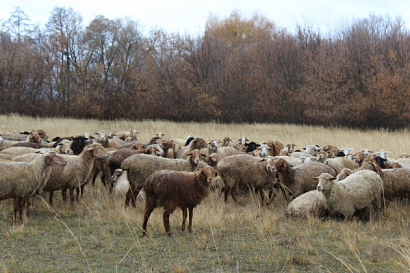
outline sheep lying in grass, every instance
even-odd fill
[[[332,168],[325,164],[317,162],[308,162],[295,167],[292,167],[288,162],[281,158],[275,160],[274,167],[275,171],[278,173],[280,182],[283,185],[290,191],[290,196],[296,197],[306,192],[316,189],[317,184],[317,180],[313,179],[323,173],[327,173],[336,176],[336,171]]]
[[[265,158],[259,158],[241,154],[227,157],[220,160],[216,167],[221,174],[221,176],[225,184],[224,199],[226,203],[230,193],[235,203],[237,203],[236,193],[239,187],[252,187],[258,190],[260,195],[260,203],[263,207],[264,194],[262,189],[272,189],[274,185],[278,182],[272,167],[273,163],[273,157],[269,156]]]
[[[196,149],[188,153],[188,159],[175,159],[159,157],[149,155],[137,154],[127,158],[121,163],[121,169],[128,172],[128,178],[130,182],[130,188],[126,195],[125,206],[129,206],[130,201],[135,208],[136,204],[136,198],[141,189],[146,178],[157,171],[162,170],[191,171],[195,171],[200,162],[200,155],[201,157],[200,150]]]
[[[284,214],[288,217],[303,218],[314,217],[321,218],[327,216],[328,213],[326,205],[326,200],[323,194],[316,190],[312,190],[301,195],[297,197],[289,203]]]
[[[368,170],[361,170],[354,173],[343,180],[338,182],[336,181],[336,177],[326,173],[321,174],[318,178],[319,182],[317,186],[317,190],[322,192],[326,200],[326,205],[331,215],[337,216],[339,214],[343,215],[345,219],[351,219],[355,213],[361,210],[366,210],[371,205],[373,206],[373,210],[378,214],[381,208],[381,200],[383,184],[381,177],[375,172]]]
[[[194,173],[165,170],[159,171],[149,176],[145,181],[143,185],[146,197],[143,227],[143,235],[146,235],[148,219],[153,210],[157,207],[164,207],[163,219],[165,230],[168,236],[172,237],[169,220],[170,215],[177,207],[181,208],[183,215],[183,219],[181,229],[185,231],[186,218],[189,211],[189,218],[188,231],[192,233],[192,226],[193,210],[203,199],[209,195],[213,174],[217,171],[208,165]]]
[[[17,212],[19,210],[19,221],[22,225],[23,202],[28,200],[35,192],[43,189],[47,182],[48,176],[51,173],[48,171],[51,166],[63,165],[67,164],[63,157],[51,151],[49,154],[44,154],[40,155],[31,162],[30,163],[20,162],[0,162],[0,200],[3,200],[11,198],[15,198],[14,215],[13,222],[15,221]],[[27,215],[29,215],[29,211],[27,208]]]

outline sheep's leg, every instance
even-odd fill
[[[189,209],[189,221],[188,230],[191,234],[192,230],[192,225],[193,211],[193,207],[192,207],[190,208]]]
[[[23,198],[21,197],[14,199],[14,222],[13,222],[14,224],[17,218],[17,210],[19,214],[19,224],[22,225],[23,223],[23,210],[24,206],[23,203]]]
[[[67,189],[63,189],[62,192],[63,203],[66,204],[67,202]]]
[[[140,189],[133,189],[131,186],[130,188],[126,194],[125,207],[128,207],[131,201],[133,207],[135,208],[136,206],[136,200],[138,195],[140,191]]]
[[[75,197],[74,192],[75,188],[69,188],[70,202],[70,210],[74,210],[74,203]]]
[[[147,235],[146,232],[147,225],[150,215],[155,208],[155,199],[148,199],[147,197],[146,203],[144,215],[143,230],[143,236]]]
[[[12,224],[14,225],[16,222],[17,217],[18,205],[18,198],[14,198],[13,211],[13,215]]]
[[[255,188],[259,191],[260,199],[260,206],[263,207],[264,195],[264,193],[262,189],[260,188]]]
[[[168,236],[171,237],[173,236],[171,232],[169,218],[170,214],[175,210],[172,208],[166,208],[163,214],[163,219],[165,230]]]
[[[186,223],[187,213],[187,208],[181,208],[182,210],[183,215],[183,219],[181,227],[182,232],[186,231],[185,230]]]
[[[30,210],[31,200],[31,196],[29,196],[28,198],[27,196],[26,203],[26,217],[29,218],[30,218]]]
[[[235,204],[237,204],[237,200],[236,193],[237,187],[235,187],[231,189],[230,191],[233,201],[234,199]]]
[[[229,187],[226,187],[224,193],[224,201],[226,204],[228,197],[228,196],[231,190]]]

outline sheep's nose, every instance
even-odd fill
[[[318,191],[322,191],[323,189],[321,185],[318,185],[317,188]]]

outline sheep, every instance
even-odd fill
[[[355,150],[352,148],[345,147],[339,150],[342,152],[343,152],[344,156],[347,156],[351,153],[349,152]]]
[[[64,190],[68,189],[70,194],[70,209],[74,210],[74,191],[77,187],[81,187],[85,183],[90,176],[93,166],[94,160],[108,156],[107,150],[100,144],[96,143],[85,147],[82,153],[78,156],[63,155],[67,162],[67,165],[63,167],[59,166],[53,167],[49,180],[43,191],[50,192],[50,198],[49,200],[51,206],[52,202],[52,192],[59,190]]]
[[[175,143],[174,144],[179,146],[180,147],[184,147],[186,143],[191,141],[196,137],[192,134],[189,134],[186,139],[173,139],[171,140]]]
[[[188,146],[185,146],[180,149],[177,154],[177,158],[180,159],[185,159],[187,158],[189,153],[194,150],[196,149],[200,150],[202,148],[206,148],[208,144],[204,139],[200,137],[196,137],[190,142]]]
[[[297,145],[291,142],[286,145],[287,149],[287,152],[290,154],[294,152],[294,147],[297,146]]]
[[[130,142],[132,141],[136,142],[138,141],[137,136],[138,132],[139,133],[137,129],[132,129],[129,131],[121,131],[115,134],[118,138],[124,141]]]
[[[55,147],[55,151],[60,154],[74,154],[73,149],[72,151],[71,146],[73,142],[74,141],[66,140],[62,140],[62,141],[58,143],[57,147]]]
[[[113,137],[111,136],[110,138],[110,133],[102,132],[96,132],[97,135],[99,135],[99,137],[97,140],[97,142],[101,144],[104,148],[119,148],[123,146],[126,142],[118,138]]]
[[[206,161],[207,164],[213,167],[216,167],[217,163],[222,159],[221,155],[217,153],[211,153],[213,154],[209,155]]]
[[[25,141],[27,138],[27,134],[18,134],[10,132],[3,132],[5,133],[1,133],[0,136],[5,140],[21,142],[19,141]]]
[[[149,176],[144,182],[143,186],[146,198],[144,214],[143,229],[143,236],[147,235],[147,225],[151,212],[157,207],[164,207],[163,220],[166,233],[169,237],[173,236],[170,228],[169,217],[177,207],[181,208],[183,216],[181,230],[185,231],[186,218],[189,212],[188,232],[192,232],[192,226],[193,210],[203,199],[209,195],[213,174],[218,172],[210,166],[206,166],[193,173],[168,170],[159,171]]]
[[[123,171],[123,170],[119,168],[117,169],[116,169],[111,177],[111,182],[114,186],[114,193],[116,196],[120,196],[125,197],[125,196],[128,191],[130,187],[130,184],[127,175],[127,171]]]
[[[300,159],[302,163],[310,162],[314,162],[318,159],[317,158],[316,156],[311,156],[313,155],[307,153],[299,157],[299,161]]]
[[[188,153],[188,159],[173,159],[141,154],[136,154],[125,159],[120,166],[121,169],[128,172],[128,178],[130,182],[130,189],[127,193],[125,203],[126,208],[132,201],[132,206],[136,207],[136,198],[142,187],[145,179],[150,175],[159,170],[168,169],[166,170],[189,171],[194,171],[200,162],[200,151],[196,149]]]
[[[319,151],[320,153],[320,148],[316,145],[309,145],[305,148],[302,149],[305,149],[305,153],[309,154],[313,156],[316,156]]]
[[[312,162],[304,163],[296,167],[292,167],[288,162],[281,158],[274,161],[274,170],[277,171],[279,177],[280,183],[286,187],[294,198],[304,193],[316,188],[318,182],[313,178],[318,176],[323,173],[328,173],[332,175],[336,176],[336,171],[328,165],[322,163],[316,162]]]
[[[16,199],[15,200],[13,224],[17,215],[17,211],[19,211],[19,224],[23,223],[22,217],[23,211],[23,201],[27,201],[36,191],[42,190],[47,182],[48,174],[51,173],[47,171],[50,166],[65,165],[66,163],[63,157],[54,152],[40,155],[30,163],[22,162],[0,162],[0,200],[12,198]],[[29,217],[29,211],[27,208],[26,212]]]
[[[372,164],[377,174],[379,174],[383,181],[383,195],[386,200],[391,201],[395,198],[410,198],[410,169],[404,168],[382,169],[376,161],[372,160],[371,164]]]
[[[316,190],[311,190],[311,191],[304,193],[293,200],[288,204],[285,211],[285,215],[288,217],[301,218],[316,217],[321,218],[326,217],[328,213],[326,205],[326,200],[323,194]]]
[[[4,141],[2,137],[0,135],[0,151],[4,149],[4,145],[3,147],[4,144]]]
[[[337,174],[336,181],[340,181],[343,180],[357,170],[353,171],[352,170],[348,168],[344,168]],[[358,168],[357,171],[359,170]]]
[[[174,151],[175,147],[175,145],[173,141],[168,139],[166,139],[162,142],[161,147],[163,151],[164,152],[163,157],[168,157],[172,158],[175,153]],[[173,153],[172,157],[168,156],[170,148]]]
[[[386,151],[383,149],[382,149],[379,151],[375,153],[380,156],[382,158],[386,160],[387,160],[387,154],[391,153],[390,151]]]
[[[236,192],[240,186],[253,187],[259,191],[260,199],[260,205],[263,206],[264,194],[262,189],[271,189],[278,182],[272,167],[273,161],[273,157],[269,156],[265,158],[258,158],[247,155],[239,154],[222,158],[219,162],[216,167],[225,183],[224,201],[227,202],[228,196],[230,193],[236,205],[237,203]]]
[[[224,137],[222,141],[221,146],[224,147],[228,146],[231,142],[232,140],[228,137]]]
[[[352,160],[344,157],[339,157],[337,158],[330,158],[325,161],[325,164],[329,165],[331,167],[335,170],[337,174],[340,173],[343,168],[356,169],[360,167],[359,164]]]
[[[335,145],[329,144],[325,146],[322,149],[322,151],[326,153],[328,157],[328,158],[332,158],[337,157],[337,154],[339,150]]]
[[[318,191],[322,192],[326,200],[326,205],[331,215],[335,215],[342,214],[347,221],[352,218],[355,213],[365,209],[372,205],[374,211],[378,214],[381,208],[381,201],[383,182],[379,174],[369,170],[360,170],[347,177],[347,178],[341,181],[337,182],[335,177],[329,174],[324,173],[317,177],[319,181],[317,188]]]
[[[33,148],[29,147],[11,147],[5,149],[0,152],[0,158],[2,158],[10,160],[16,156],[28,153],[35,153],[37,150]]]
[[[281,151],[284,147],[282,143],[279,141],[274,141],[270,140],[262,144],[266,144],[268,146],[269,150],[269,155],[272,156],[276,156],[280,155]]]

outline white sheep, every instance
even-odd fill
[[[297,197],[289,203],[285,211],[285,215],[288,217],[302,218],[315,217],[321,218],[327,215],[326,199],[322,193],[316,190],[312,190],[301,195]]]
[[[67,165],[63,167],[59,166],[53,167],[52,170],[49,181],[43,190],[49,192],[50,192],[50,203],[52,203],[52,192],[59,190],[64,190],[69,189],[70,197],[70,208],[74,210],[74,190],[86,183],[91,173],[95,159],[103,158],[109,155],[107,151],[101,144],[95,143],[85,147],[79,156],[63,155],[67,162]]]
[[[126,194],[130,187],[130,184],[127,175],[127,171],[123,171],[122,169],[116,169],[113,174],[111,178],[111,180],[114,185],[114,194],[117,196],[125,197]]]
[[[62,165],[66,164],[64,158],[54,152],[40,155],[30,163],[22,162],[0,162],[0,200],[15,198],[14,216],[13,223],[15,220],[17,211],[19,211],[19,220],[22,225],[23,201],[27,201],[36,191],[41,191],[47,183],[48,176],[50,173],[48,170],[50,166]],[[27,215],[29,215],[29,210],[27,210]]]
[[[343,180],[338,182],[336,181],[336,177],[326,173],[321,174],[317,179],[319,180],[317,190],[322,192],[326,200],[326,205],[331,215],[335,216],[339,214],[343,215],[347,219],[351,219],[355,213],[365,209],[372,205],[375,212],[379,213],[381,206],[381,200],[383,184],[381,177],[375,172],[368,170],[361,170],[352,174]]]

